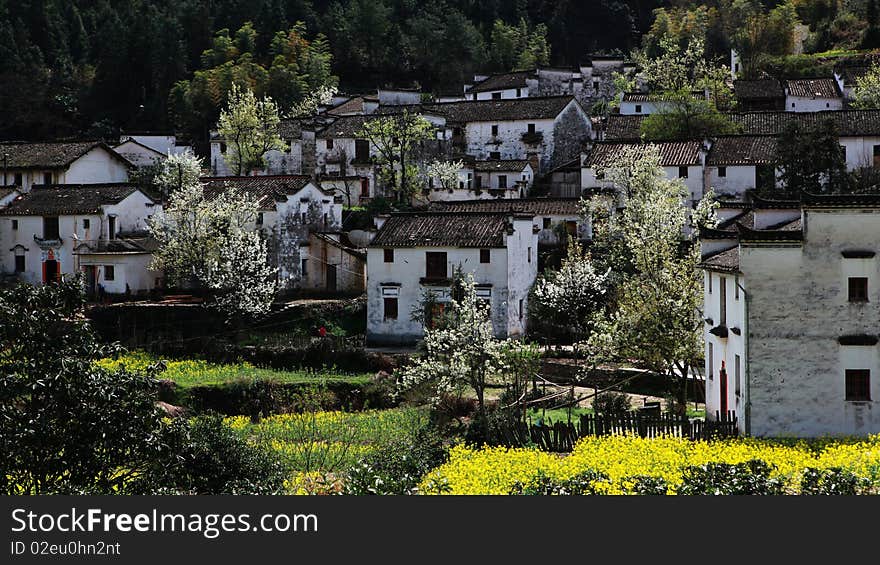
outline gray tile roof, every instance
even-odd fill
[[[46,216],[101,213],[101,206],[117,204],[133,193],[139,190],[135,184],[116,183],[115,184],[65,185],[35,186],[30,192],[21,195],[14,200],[5,209],[0,210],[0,214],[10,216]]]
[[[456,123],[482,122],[489,121],[513,121],[526,120],[553,119],[557,116],[575,99],[571,96],[548,96],[546,97],[533,97],[514,99],[486,100],[427,104],[423,106],[425,113],[440,115],[446,118],[447,122]]]
[[[835,79],[830,77],[826,78],[815,78],[793,79],[785,81],[785,88],[788,95],[802,97],[815,98],[838,98],[842,96],[839,85]]]
[[[767,135],[777,135],[782,133],[788,124],[796,123],[806,129],[813,129],[819,127],[823,121],[830,119],[835,125],[840,136],[846,137],[870,135],[880,135],[880,110],[833,110],[817,112],[750,112],[727,114],[734,122],[741,125],[744,134]]]
[[[352,139],[358,137],[358,132],[363,128],[363,124],[369,120],[377,119],[380,116],[372,115],[351,115],[349,116],[341,116],[318,133],[317,138]]]
[[[771,78],[766,79],[746,80],[738,80],[734,81],[734,89],[737,99],[742,100],[756,100],[784,98],[785,94],[782,84],[778,80]]]
[[[683,166],[700,164],[700,158],[701,142],[697,141],[673,141],[652,143],[659,148],[662,166]],[[647,149],[648,144],[634,143],[616,143],[602,142],[596,144],[587,156],[584,165],[591,168],[605,168],[617,160],[626,148],[637,148],[641,154]]]
[[[420,212],[414,213],[394,214],[383,224],[371,243],[369,247],[454,247],[477,248],[499,248],[504,246],[504,235],[508,226],[508,214],[500,213],[471,213]]]
[[[227,177],[204,177],[200,179],[205,188],[205,194],[207,198],[211,198],[222,192],[230,190],[242,191],[256,198],[260,210],[274,210],[278,201],[287,201],[287,196],[294,194],[303,188],[311,181],[311,177],[302,175],[277,175],[273,176]]]
[[[613,114],[608,116],[605,128],[605,139],[609,141],[613,140],[626,141],[637,140],[641,138],[641,125],[647,115],[629,115]]]
[[[436,211],[457,212],[477,212],[500,213],[504,212],[525,213],[535,216],[556,215],[572,215],[577,216],[581,214],[579,198],[530,198],[526,199],[490,199],[455,201],[435,202],[431,204],[431,209]]]
[[[477,160],[473,162],[473,167],[476,172],[521,172],[530,163],[526,160]]]
[[[728,272],[735,272],[739,271],[739,250],[738,245],[737,246],[708,255],[703,259],[700,265],[703,268],[710,270],[718,270]]]
[[[726,166],[772,164],[776,159],[777,139],[773,136],[723,136],[715,139],[708,154],[706,164],[712,166]]]
[[[104,143],[99,141],[83,141],[79,142],[59,142],[37,143],[6,142],[0,143],[0,162],[4,162],[4,155],[6,155],[5,164],[9,169],[57,169],[67,167],[74,161],[97,147],[101,147],[105,149],[115,158],[130,166],[129,162]]]
[[[533,69],[528,71],[521,71],[492,75],[480,82],[474,85],[465,92],[470,93],[475,93],[518,88],[524,88],[527,86],[526,79],[531,76],[536,75]]]
[[[625,92],[622,99],[625,102],[659,102],[664,100],[665,98],[662,93],[652,92]],[[691,97],[696,100],[705,100],[705,93],[698,91],[691,92]]]

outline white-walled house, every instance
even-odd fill
[[[533,219],[533,227],[538,233],[538,243],[542,246],[554,246],[560,244],[560,231],[575,237],[581,242],[592,240],[592,229],[590,217],[585,217],[581,208],[581,198],[541,198],[530,198],[499,200],[480,200],[437,202],[431,205],[431,210],[445,212],[488,213],[500,213],[505,212],[531,215]]]
[[[34,185],[122,183],[127,182],[132,164],[103,142],[91,141],[82,142],[56,142],[40,143],[6,142],[0,143],[0,168],[3,177],[0,181],[0,186],[15,185],[25,192],[29,191]]]
[[[519,99],[529,96],[529,89],[528,80],[537,74],[535,70],[527,70],[495,74],[484,77],[477,76],[474,85],[464,88],[465,100]]]
[[[660,94],[644,92],[626,92],[621,95],[619,110],[619,115],[648,115],[656,113],[662,109],[668,104]],[[698,100],[706,100],[706,94],[702,92],[695,92],[691,95]]]
[[[424,212],[416,214],[392,214],[382,225],[367,250],[367,343],[371,345],[397,345],[414,343],[423,337],[423,326],[410,318],[413,311],[421,306],[424,292],[432,292],[440,304],[449,302],[453,270],[458,268],[474,275],[478,296],[490,302],[490,315],[496,335],[500,337],[516,337],[525,334],[529,291],[537,275],[537,235],[531,215],[504,213],[465,213]]]
[[[128,132],[120,136],[120,145],[130,140],[155,151],[164,156],[192,152],[192,147],[186,143],[177,138],[176,134],[165,132],[145,131],[147,132]]]
[[[146,236],[147,220],[160,209],[159,205],[132,184],[92,184],[38,187],[19,196],[0,212],[0,241],[2,248],[2,270],[7,273],[15,273],[20,280],[33,284],[45,284],[79,272],[84,272],[87,291],[94,292],[100,287],[104,292],[117,294],[149,292],[161,284],[161,274],[147,270],[155,248]]]
[[[685,185],[689,194],[688,207],[702,199],[704,192],[704,184],[703,179],[705,156],[704,144],[699,141],[674,141],[653,143],[659,149],[661,165],[668,179],[680,179]],[[605,191],[617,188],[608,177],[608,168],[617,161],[628,151],[636,150],[642,152],[647,148],[647,144],[620,142],[600,142],[594,144],[591,150],[582,156],[581,177],[582,192],[586,193],[600,190]]]
[[[279,125],[279,135],[286,145],[286,151],[271,150],[264,155],[266,165],[263,169],[252,172],[257,175],[291,175],[310,174],[314,173],[315,132],[332,120],[332,116],[323,115],[315,118],[295,119],[282,119]],[[210,168],[213,176],[229,176],[237,174],[226,161],[227,143],[216,130],[210,133]]]
[[[878,352],[878,320],[880,316],[880,264],[876,248],[880,237],[880,199],[875,195],[804,195],[801,202],[752,199],[751,208],[753,227],[742,225],[701,235],[705,276],[703,317],[706,346],[706,396],[707,416],[726,409],[736,411],[741,432],[755,436],[810,437],[835,436],[863,436],[880,432],[880,412],[875,405],[880,397],[880,356]]]
[[[129,138],[114,147],[114,150],[121,155],[133,165],[138,168],[143,168],[157,165],[167,158],[167,154],[164,154],[132,138]]]
[[[706,186],[713,188],[718,195],[739,198],[743,197],[749,189],[773,189],[776,185],[776,173],[774,165],[777,148],[777,138],[773,136],[743,136],[722,136],[715,138],[706,158]]]
[[[592,139],[592,124],[588,115],[573,96],[550,96],[447,103],[424,105],[422,109],[423,113],[445,118],[445,126],[448,132],[444,137],[452,140],[453,146],[462,152],[478,160],[527,160],[532,164],[535,174],[542,175],[558,164],[566,162],[578,154],[584,144]]]
[[[265,175],[248,177],[205,177],[201,179],[207,196],[233,190],[251,195],[258,202],[258,215],[256,225],[269,241],[270,262],[278,268],[278,280],[284,290],[308,290],[309,281],[332,279],[333,275],[327,274],[328,266],[334,263],[322,259],[322,253],[312,250],[310,240],[311,234],[326,234],[335,236],[341,231],[343,202],[341,198],[318,187],[310,177],[299,175]],[[308,278],[311,271],[323,274]],[[318,242],[319,248],[327,242]]]
[[[785,101],[785,110],[791,112],[817,112],[829,110],[841,110],[843,106],[843,94],[836,79],[831,77],[825,78],[815,78],[793,79],[784,81]]]
[[[376,183],[376,169],[375,162],[377,151],[370,141],[357,136],[366,122],[379,117],[368,115],[347,115],[338,118],[316,134],[315,146],[315,170],[321,182],[322,187],[333,188],[338,196],[343,196],[347,201],[351,196],[354,204],[360,203],[378,195]]]
[[[428,202],[457,201],[480,199],[514,199],[526,197],[534,179],[534,173],[530,163],[525,160],[472,161],[463,164],[458,174],[458,185],[451,188],[444,188],[438,178],[430,178],[425,190]]]

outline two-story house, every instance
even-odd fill
[[[29,192],[20,195],[0,212],[0,240],[3,272],[16,274],[20,280],[33,284],[45,284],[80,271],[84,273],[87,290],[94,291],[101,287],[106,293],[146,292],[155,288],[161,275],[148,269],[155,248],[145,235],[148,218],[158,211],[158,204],[134,185],[121,183],[35,187]]]
[[[880,202],[876,195],[804,195],[801,201],[771,201],[752,198],[740,219],[701,234],[704,277],[704,324],[707,416],[726,411],[736,412],[742,433],[756,436],[812,437],[863,435],[880,433],[880,413],[875,406],[880,397],[878,339],[880,265],[876,248],[880,233]]]
[[[413,312],[422,307],[425,293],[429,291],[440,304],[449,303],[453,271],[457,269],[474,275],[478,296],[490,302],[490,316],[496,335],[500,337],[521,336],[525,333],[529,291],[537,275],[537,230],[533,229],[533,215],[507,212],[494,213],[484,212],[423,212],[394,214],[382,222],[376,235],[367,250],[367,343],[374,345],[397,345],[414,343],[423,337],[423,325],[412,317]]]

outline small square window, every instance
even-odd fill
[[[688,178],[688,167],[686,166],[679,166],[678,170],[678,174],[679,178]]]
[[[43,183],[46,185],[51,185],[52,183],[52,173],[48,172],[43,174]]]
[[[536,131],[536,125],[532,123],[531,123],[527,125],[527,130],[529,134],[534,134]]]
[[[90,229],[90,219],[83,219],[82,223],[83,225],[83,229],[86,230]]]
[[[849,302],[868,302],[868,279],[865,277],[850,277],[848,280],[848,298]]]
[[[638,113],[642,113],[642,104],[641,106],[640,104],[635,106],[635,112]]]
[[[794,108],[795,108],[795,104],[796,103],[792,102],[791,107]]]
[[[264,221],[264,216],[263,212],[258,212],[256,220],[256,225],[261,226],[263,225]]]
[[[516,97],[518,98],[522,96],[521,88],[517,88],[516,91]]]
[[[490,259],[491,255],[490,249],[481,249],[480,252],[480,263],[490,263]]]
[[[499,126],[497,125],[492,125],[491,128],[491,135],[493,136],[497,136],[498,134]]]
[[[718,176],[721,178],[725,178],[727,175],[727,171],[726,166],[719,166],[718,169]]]
[[[505,189],[507,188],[507,176],[505,175],[499,175],[498,178],[498,188]]]
[[[870,371],[866,369],[847,369],[845,372],[845,401],[871,401],[870,388]]]
[[[326,147],[328,150],[333,149],[334,145],[334,141],[332,138],[326,140]]]
[[[490,152],[490,159],[493,160],[499,160],[501,159],[501,155],[500,152],[496,152],[498,151],[494,152]]]
[[[18,221],[17,219],[13,219],[12,222],[12,230],[18,230]]]
[[[23,177],[21,173],[16,173],[14,176],[14,184],[19,187],[22,187],[23,183]]]
[[[492,93],[492,99],[501,99],[502,97],[502,93],[498,92],[494,93]]]
[[[547,217],[543,218],[543,223],[542,225],[543,229],[550,229],[551,227],[551,218]]]
[[[112,265],[106,265],[104,268],[104,281],[111,281],[115,280],[115,267]]]
[[[394,249],[384,249],[384,262],[387,263],[393,263],[394,261]]]

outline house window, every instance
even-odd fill
[[[90,219],[83,219],[82,222],[83,229],[86,230],[90,229]]]
[[[635,107],[635,112],[637,113],[641,113],[642,111],[642,105],[638,104]]]
[[[327,150],[329,150],[333,149],[334,145],[334,140],[332,139],[327,139],[326,142],[326,146]]]
[[[871,401],[870,388],[870,371],[866,369],[847,369],[845,372],[845,401]]]
[[[306,212],[302,212],[301,215],[301,220],[304,225],[307,221],[307,214]]]
[[[498,125],[492,125],[491,128],[491,134],[493,137],[498,135],[498,131],[499,127]]]
[[[104,281],[111,281],[115,280],[115,269],[113,265],[105,265],[104,268]]]
[[[520,320],[522,320],[524,315],[524,299],[520,299],[519,301],[518,314]]]
[[[739,277],[735,276],[734,282],[735,300],[736,301],[740,300],[739,299],[740,292]]]
[[[826,102],[826,108],[830,108],[830,103]]]
[[[369,192],[370,182],[368,178],[362,178],[361,181],[361,196],[364,197],[369,197],[370,191]]]
[[[490,152],[490,159],[495,160],[500,160],[501,156],[500,152],[494,151],[496,152]]]
[[[720,280],[719,308],[720,306],[720,319],[719,324],[722,326],[726,326],[726,277],[720,277],[719,282]]]
[[[116,238],[116,233],[117,229],[116,222],[117,217],[112,215],[108,217],[108,238],[112,240]]]
[[[15,273],[23,273],[25,270],[25,255],[15,255]]]
[[[678,169],[678,177],[681,178],[688,178],[688,167],[686,166],[679,166]]]
[[[528,247],[527,254],[527,259],[529,263],[532,261],[532,248],[530,247]]]
[[[577,236],[577,222],[575,221],[569,220],[565,222],[566,234],[573,237]]]
[[[707,272],[708,280],[708,293],[710,294],[712,293],[713,285],[712,274],[710,271],[708,274]]]
[[[43,174],[43,183],[47,185],[53,184],[52,183],[52,174],[51,172],[47,172]]]
[[[43,217],[43,239],[48,240],[56,240],[60,239],[59,230],[59,222],[58,217]]]
[[[384,249],[384,262],[387,263],[393,263],[394,261],[394,249],[390,248],[386,249]]]
[[[18,230],[18,221],[17,219],[13,219],[12,222],[12,230]]]
[[[394,297],[384,297],[383,301],[384,305],[384,313],[383,315],[385,320],[396,320],[398,317],[398,298]]]
[[[718,177],[723,178],[727,177],[727,171],[726,166],[719,166],[718,169]]]
[[[873,167],[876,169],[880,168],[880,145],[874,145],[872,151],[873,149]]]
[[[846,161],[847,155],[847,149],[845,145],[840,145],[840,147],[841,157],[843,161]]]
[[[543,223],[542,225],[543,229],[550,229],[551,227],[551,218],[547,217],[543,218]]]
[[[714,374],[714,350],[713,343],[709,342],[708,345],[708,353],[707,357],[708,365],[707,375],[709,380],[713,380]]]
[[[227,150],[227,146],[226,143],[221,142],[219,145],[221,154],[222,153],[225,154]]]
[[[600,84],[598,80],[594,81],[593,82],[593,89],[594,93],[598,91],[599,89]]]
[[[507,188],[507,176],[505,175],[499,175],[498,178],[498,188],[503,188],[501,189]]]
[[[490,259],[491,255],[490,249],[481,249],[480,252],[480,263],[486,263],[486,264],[490,263]]]
[[[736,398],[741,396],[741,359],[739,355],[735,355],[734,360],[735,394]]]
[[[301,262],[301,277],[303,278],[307,277],[308,273],[308,266],[307,259],[302,259]]]
[[[355,160],[359,162],[365,162],[369,161],[369,140],[359,140],[355,140]]]
[[[264,216],[263,212],[258,212],[256,220],[256,224],[260,226],[262,226],[264,222]]]
[[[536,132],[536,128],[535,124],[531,123],[527,125],[527,130],[529,134],[533,134]]]
[[[15,185],[21,187],[23,183],[22,173],[16,173],[14,176],[15,179],[14,182]]]
[[[848,280],[848,298],[849,302],[868,302],[868,279],[865,277],[850,277]]]
[[[795,106],[795,104],[796,103],[792,102],[791,106],[794,110]]]
[[[501,99],[502,95],[502,93],[498,92],[494,93],[492,93],[492,99]]]
[[[521,97],[521,88],[517,88],[516,91],[516,96],[517,98]]]
[[[426,252],[426,278],[431,279],[443,279],[447,278],[447,252]]]

